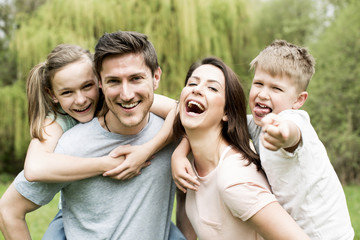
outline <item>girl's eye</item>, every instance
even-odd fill
[[[273,88],[277,91],[281,91],[282,93],[283,90],[281,88],[275,87]]]
[[[190,82],[186,85],[191,86],[196,86],[198,84]]]
[[[258,82],[254,82],[254,85],[260,86],[264,85],[262,83]]]
[[[70,91],[65,91],[63,92],[59,95],[65,96],[70,94],[72,92]]]

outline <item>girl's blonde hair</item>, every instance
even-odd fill
[[[50,112],[54,113],[56,119],[57,114],[65,114],[60,111],[59,105],[54,102],[51,96],[52,90],[52,80],[57,72],[67,65],[83,59],[88,59],[93,65],[93,56],[89,51],[75,45],[65,44],[60,44],[54,48],[47,57],[46,61],[37,65],[32,68],[27,77],[27,88],[28,110],[28,114],[31,138],[37,138],[41,141],[45,140],[42,130],[43,131],[45,119]],[[93,68],[94,73],[95,75],[94,66]]]

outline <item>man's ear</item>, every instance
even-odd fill
[[[153,82],[154,86],[154,90],[156,90],[158,88],[162,72],[160,67],[158,67],[154,73]]]
[[[53,93],[49,88],[46,88],[46,91],[52,99],[54,103],[58,103],[59,102],[55,95]]]
[[[305,102],[308,96],[308,92],[304,91],[302,92],[301,92],[296,100],[293,105],[292,109],[296,110],[301,108]]]

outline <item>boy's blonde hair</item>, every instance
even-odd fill
[[[259,68],[273,76],[281,76],[285,75],[287,76],[296,83],[300,91],[305,91],[315,71],[315,60],[306,48],[300,47],[290,43],[284,40],[276,40],[268,46],[262,51],[260,52],[258,56],[253,59],[250,64],[250,68],[255,70]]]

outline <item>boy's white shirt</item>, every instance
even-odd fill
[[[264,148],[260,141],[261,127],[256,125],[253,120],[251,115],[248,115],[248,121],[249,131],[255,147],[259,154],[264,171],[265,171],[273,192],[279,202],[309,236],[311,239],[342,240],[354,238],[354,231],[352,227],[343,189],[327,155],[326,149],[318,137],[310,122],[309,114],[302,110],[285,110],[278,115],[283,119],[292,121],[301,129],[302,139],[297,149],[292,153],[288,152],[283,149],[272,151]]]

